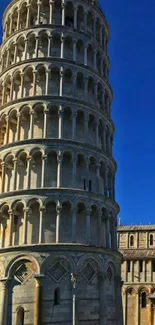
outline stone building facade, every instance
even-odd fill
[[[147,225],[145,226],[119,226],[117,235],[118,237],[118,245],[119,251],[123,254],[122,271],[122,278],[123,282],[122,293],[123,308],[124,320],[124,325],[155,325],[155,225]]]
[[[112,91],[108,81],[109,69],[109,60],[107,52],[109,33],[107,22],[96,1],[26,0],[13,0],[6,9],[3,16],[3,40],[0,52],[0,174],[0,325],[41,325],[45,324],[108,325],[122,325],[120,277],[121,255],[117,250],[116,219],[119,208],[115,200],[115,181],[116,163],[112,156],[112,145],[114,133],[114,127],[111,116]]]

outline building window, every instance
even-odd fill
[[[149,245],[152,246],[153,244],[153,236],[154,235],[150,234],[149,241]]]
[[[84,190],[86,190],[86,179],[84,179]]]
[[[16,325],[24,325],[24,308],[22,307],[20,307],[17,312],[17,320]]]
[[[127,271],[129,274],[130,270],[130,261],[127,261]]]
[[[89,180],[89,191],[92,191],[92,182],[93,181]]]
[[[144,291],[141,296],[141,306],[142,308],[146,308],[146,294]]]
[[[139,271],[142,272],[143,272],[143,261],[139,261]]]
[[[60,305],[60,290],[58,287],[56,290],[55,288],[54,295],[54,305],[57,306],[55,305]]]
[[[152,260],[152,272],[155,272],[155,260]]]
[[[130,247],[134,246],[134,236],[132,234],[130,237]]]

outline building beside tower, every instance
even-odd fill
[[[122,293],[123,308],[124,320],[124,325],[155,325],[155,225],[142,225],[138,226],[118,226],[118,246],[119,250],[123,256],[122,271],[122,278],[123,282]]]
[[[107,50],[109,31],[106,20],[96,1],[26,0],[12,0],[3,14],[3,40],[0,51],[0,167],[0,325],[42,325],[46,324],[83,325],[122,325],[121,290],[121,255],[117,250],[116,219],[119,209],[115,199],[115,181],[116,163],[112,155],[112,147],[114,132],[114,125],[111,118],[112,91],[108,81],[109,73],[109,61]]]

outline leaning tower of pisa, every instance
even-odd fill
[[[0,56],[1,63],[0,78],[0,325],[50,325],[54,324],[73,325],[122,325],[121,304],[121,282],[120,273],[121,255],[117,252],[116,235],[116,217],[119,210],[114,194],[116,163],[112,156],[112,145],[114,133],[114,127],[111,117],[112,90],[109,84],[109,59],[107,53],[107,45],[109,37],[109,28],[97,0],[12,0],[3,14],[3,39]]]

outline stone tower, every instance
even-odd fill
[[[8,6],[3,15],[3,25],[4,33],[1,51],[0,92],[0,185],[1,189],[0,198],[0,325],[50,325],[55,324],[72,325],[122,325],[121,304],[121,282],[120,273],[121,255],[117,252],[116,227],[116,217],[120,207],[115,203],[114,186],[116,163],[112,156],[112,146],[114,130],[111,114],[112,91],[108,82],[109,68],[109,59],[107,53],[109,34],[107,22],[96,1],[82,0],[65,1],[57,0],[13,0]]]

